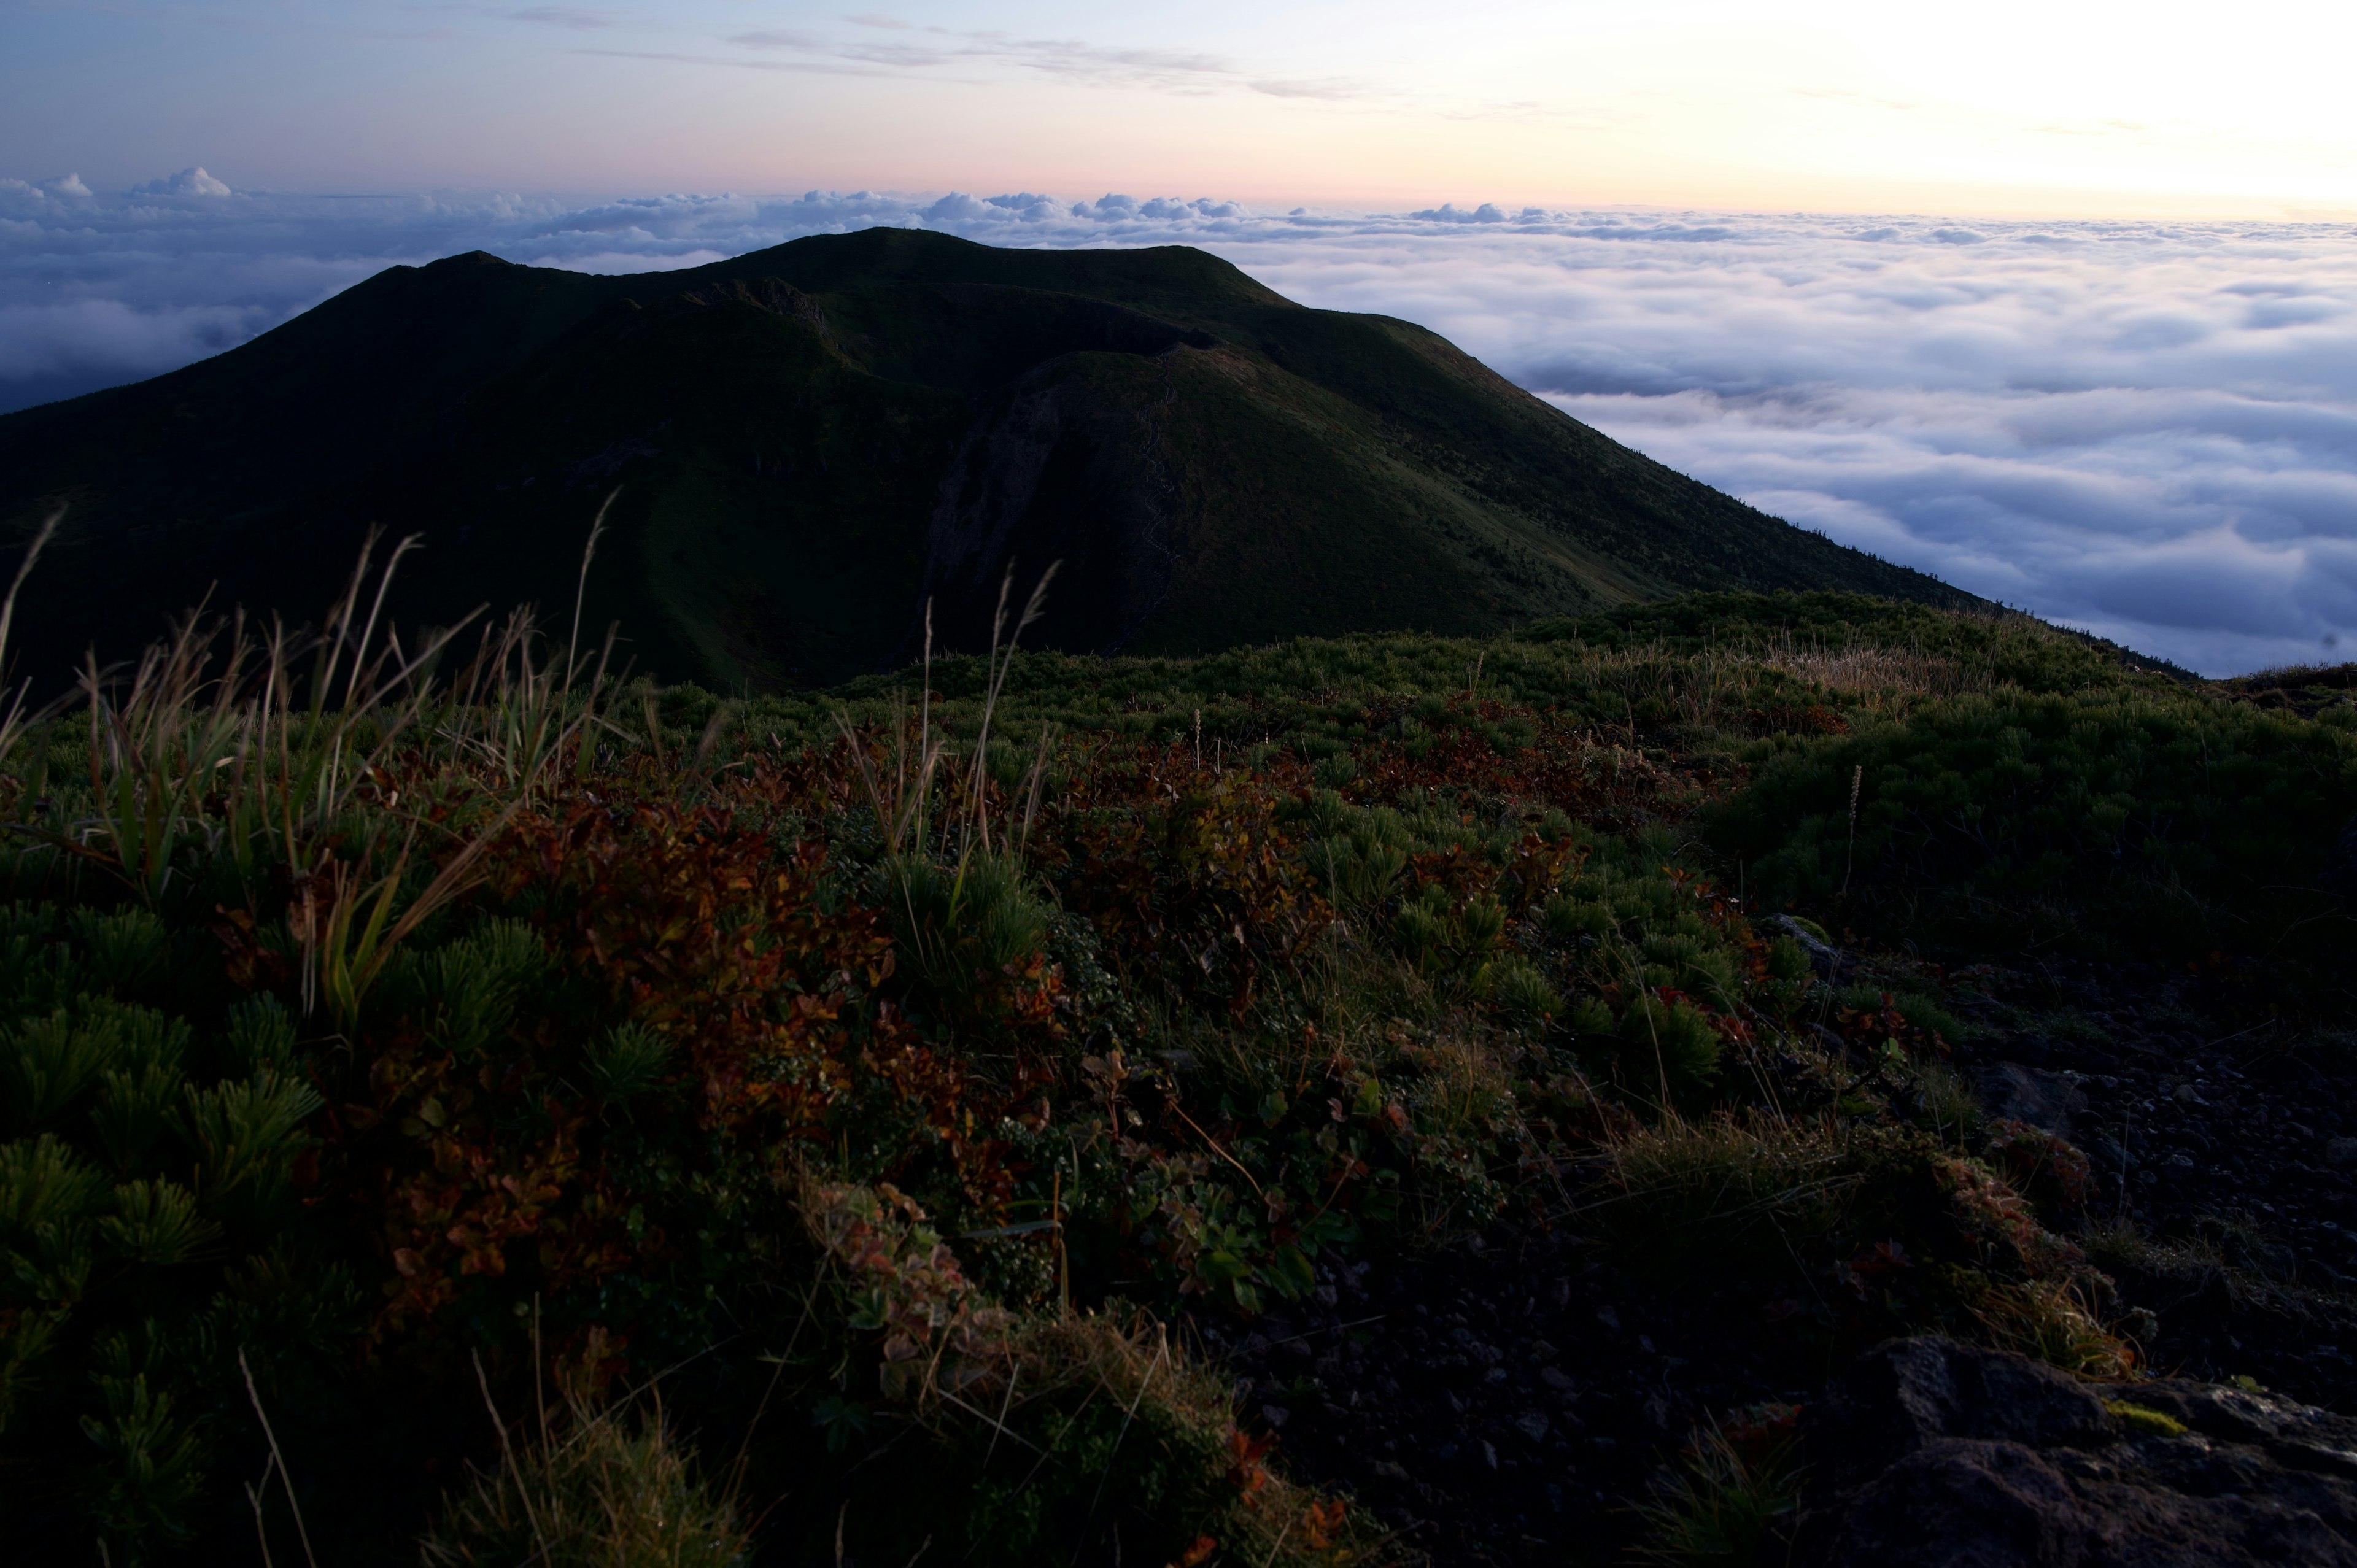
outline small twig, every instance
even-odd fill
[[[1846,897],[1854,865],[1855,838],[1860,792],[1862,784],[1863,765],[1855,766],[1848,806],[1847,846],[1846,852],[1845,875],[1840,895]]]
[[[1378,1314],[1367,1317],[1331,1325],[1268,1341],[1272,1347],[1304,1340],[1323,1333],[1337,1333],[1349,1328],[1385,1320],[1389,1314]]]
[[[275,1465],[297,1527],[298,1535],[308,1568],[317,1568],[317,1562],[307,1537],[307,1531],[291,1481],[291,1477],[263,1405],[242,1348],[238,1352],[238,1361],[253,1404],[269,1442],[272,1458]]]
[[[472,1352],[472,1359],[484,1402],[499,1436],[504,1460],[515,1484],[520,1503],[531,1526],[540,1558],[546,1560],[550,1555],[547,1541],[532,1502],[529,1487],[510,1440],[506,1425],[490,1393],[479,1353]]]
[[[1043,1459],[1049,1456],[1049,1451],[1005,1425],[987,1412],[969,1403],[945,1389],[936,1389],[938,1397],[991,1425],[995,1430],[994,1444],[996,1435],[1003,1435],[1041,1455]]]
[[[60,507],[47,518],[34,538],[19,565],[4,600],[0,600],[0,668],[5,668],[5,652],[18,592],[43,550],[53,537],[66,514],[66,508]]]
[[[752,1417],[748,1424],[737,1453],[730,1467],[732,1497],[741,1482],[747,1462],[751,1438],[764,1414],[786,1365],[792,1356],[802,1332],[811,1319],[816,1286],[815,1282],[806,1293],[802,1312],[784,1350],[772,1359],[772,1374]]]
[[[1271,1568],[1286,1537],[1300,1520],[1297,1520],[1281,1526],[1260,1568]],[[1308,1509],[1305,1506],[1304,1517]]]
[[[1263,1202],[1266,1203],[1266,1195],[1252,1174],[1211,1135],[1192,1121],[1173,1097],[1169,1107],[1218,1154],[1243,1175]]]
[[[1082,1527],[1080,1542],[1076,1547],[1073,1561],[1077,1563],[1080,1550],[1085,1547],[1088,1529],[1092,1525],[1102,1503],[1104,1489],[1111,1477],[1113,1465],[1135,1413],[1166,1357],[1168,1350],[1167,1327],[1159,1333],[1157,1355],[1148,1368],[1130,1405],[1125,1412],[1114,1443],[1108,1452],[1088,1517]]]
[[[254,1517],[264,1568],[275,1568],[269,1546],[263,1507],[255,1485],[248,1483],[243,1487]],[[274,1458],[265,1464],[265,1472],[261,1483],[262,1487],[266,1490],[268,1479],[274,1467]]]
[[[986,1466],[995,1451],[996,1444],[1001,1433],[1006,1432],[1005,1423],[1020,1374],[1020,1363],[1010,1352],[1009,1360],[1010,1364],[1008,1382],[1002,1400],[1002,1407],[996,1421],[993,1423],[993,1435],[985,1452],[985,1463]]]
[[[1015,1490],[1018,1494],[1027,1489],[1033,1479],[1043,1466],[1056,1456],[1052,1450],[1031,1444],[1010,1432],[1010,1435],[1034,1448],[1040,1455]],[[1087,1409],[1103,1388],[1103,1383],[1099,1382],[1092,1387],[1080,1404],[1072,1412],[1071,1420],[1073,1427],[1077,1427],[1079,1418]]]
[[[1071,1310],[1068,1262],[1065,1247],[1060,1202],[1061,1180],[1061,1165],[1054,1170],[1051,1195],[1051,1230],[1055,1244],[1058,1263],[1059,1294],[1061,1314],[1069,1317]]]

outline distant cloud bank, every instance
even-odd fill
[[[94,192],[73,176],[0,180],[0,410],[153,375],[241,342],[385,266],[480,248],[529,263],[616,273],[691,266],[802,235],[883,224],[924,227],[1007,245],[1200,244],[1306,304],[1402,316],[1442,332],[1532,392],[1651,455],[1784,517],[1980,592],[2217,674],[2295,660],[2334,659],[2357,625],[2357,233],[2351,224],[1950,222],[1930,220],[1556,210],[1474,200],[1393,214],[1260,210],[1202,197],[813,193],[792,199],[675,194],[588,203],[517,195],[290,196],[242,190],[198,167],[120,192]],[[560,27],[594,27],[603,12],[544,6],[522,14]]]

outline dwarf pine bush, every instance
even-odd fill
[[[1008,1563],[1113,1552],[1332,1564],[1366,1550],[1339,1504],[1289,1490],[1222,1386],[1162,1332],[1178,1309],[1253,1316],[1311,1294],[1339,1263],[1566,1205],[1631,1266],[1828,1307],[1820,1337],[1936,1326],[2092,1366],[2115,1354],[2097,1288],[2046,1225],[2079,1174],[2061,1153],[1973,1122],[1937,1039],[1956,1025],[1939,976],[1886,954],[1834,986],[1760,909],[1792,900],[1813,934],[1857,950],[1932,912],[1958,931],[2057,910],[2120,942],[2149,940],[2105,910],[2265,916],[2257,889],[2313,885],[2350,811],[2349,731],[2179,689],[2095,646],[2028,625],[1803,595],[1641,607],[1480,645],[1415,637],[1321,639],[1179,661],[995,653],[806,695],[745,700],[612,683],[520,618],[468,645],[386,639],[359,586],[316,641],[252,644],[191,628],[0,761],[0,1501],[32,1552],[106,1548],[118,1564],[293,1549],[296,1502],[325,1560],[442,1559],[723,1562],[764,1552],[899,1562],[955,1538]],[[485,1409],[533,1410],[544,1384],[578,1410],[521,1437]],[[845,1500],[825,1518],[762,1507],[789,1491]]]
[[[1848,736],[1765,741],[1756,747],[1753,781],[1709,816],[1713,843],[1746,862],[1749,876],[1769,901],[1835,899],[1846,885],[1860,897],[1924,900],[1932,922],[2001,928],[1996,910],[2038,906],[2080,910],[2082,929],[2132,921],[2155,938],[2201,943],[2219,935],[2216,910],[2290,926],[2317,912],[2317,902],[2275,892],[2309,880],[2357,805],[2357,746],[2344,731],[2209,697],[2122,689],[2037,694],[2016,691],[1965,697],[1898,724],[1868,724]],[[1846,804],[1853,777],[1861,782],[1854,834]]]

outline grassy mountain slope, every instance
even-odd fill
[[[425,533],[427,554],[397,583],[391,610],[401,624],[445,623],[483,603],[527,602],[565,616],[588,517],[618,488],[587,617],[630,627],[638,668],[739,690],[823,684],[908,656],[929,595],[950,645],[983,641],[1005,567],[1066,564],[1039,640],[1061,648],[1189,652],[1302,633],[1390,628],[1469,633],[1695,589],[1846,589],[1960,606],[1966,595],[1791,527],[1631,452],[1516,389],[1431,333],[1395,320],[1301,308],[1199,251],[1006,252],[927,233],[886,230],[808,239],[689,272],[607,278],[515,266],[479,253],[384,273],[242,349],[154,381],[0,418],[0,521],[27,526],[61,499],[73,508],[41,597],[24,615],[26,656],[48,682],[94,641],[103,655],[138,645],[165,609],[217,583],[216,607],[321,603],[370,526]]]
[[[2186,1374],[2309,1400],[2346,1394],[2357,1066],[2350,1025],[2357,665],[2201,683],[2032,620],[1828,594],[1683,596],[1470,639],[1391,632],[1151,658],[1024,651],[755,699],[556,677],[519,635],[467,686],[391,675],[380,630],[316,714],[299,658],[246,661],[220,686],[184,638],[167,677],[0,739],[0,1499],[17,1562],[435,1563],[907,1564],[955,1541],[973,1568],[1184,1562],[1281,1568],[1557,1568],[1631,1561],[1779,1563],[1788,1503],[1842,1495],[1813,1427],[1790,1425],[1860,1350],[1919,1333],[2031,1355],[2149,1414]],[[2211,1438],[2126,1425],[2150,1465],[2208,1462]],[[1763,1546],[1686,1552],[1732,1514]]]

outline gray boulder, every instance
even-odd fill
[[[1889,1341],[1861,1356],[1803,1423],[1811,1475],[1806,1506],[1792,1527],[1791,1561],[1842,1568],[2202,1568],[2266,1564],[2357,1565],[2357,1423],[2285,1401],[2181,1380],[2094,1386],[2024,1359],[1932,1337]]]

